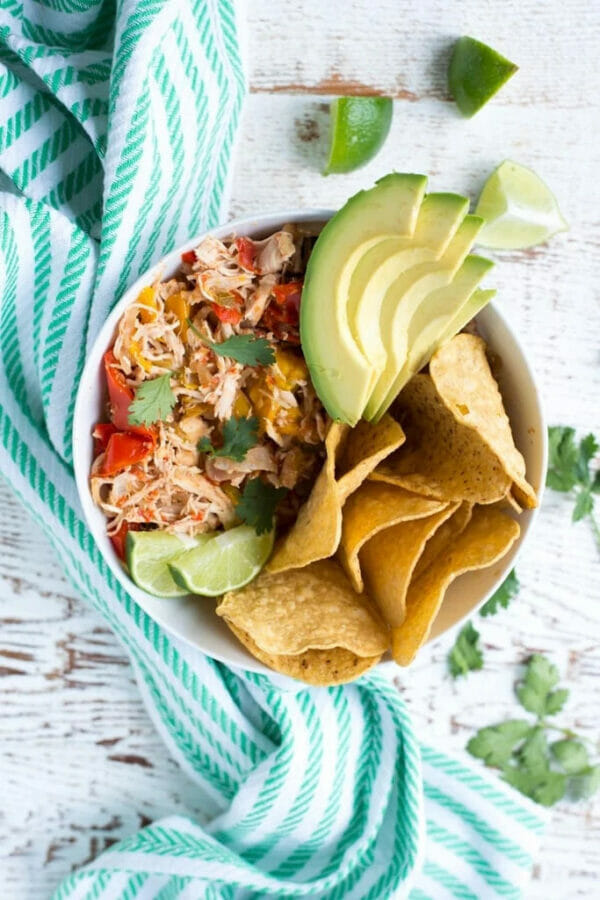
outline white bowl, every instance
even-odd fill
[[[172,277],[179,268],[182,253],[199,245],[202,235],[192,239],[165,257],[132,285],[113,309],[95,341],[82,375],[75,408],[73,430],[74,468],[77,486],[87,524],[105,560],[116,577],[146,613],[171,633],[210,656],[231,665],[259,672],[270,672],[241,646],[220,617],[215,615],[215,600],[195,597],[162,599],[145,592],[132,582],[107,537],[105,516],[92,500],[89,487],[89,474],[93,458],[92,430],[103,414],[105,396],[102,357],[113,341],[118,321],[125,309],[137,296],[142,288],[153,283],[156,279]],[[524,352],[506,320],[492,303],[477,315],[478,327],[490,346],[502,361],[500,385],[518,447],[525,457],[528,477],[541,501],[546,469],[546,431],[538,388]],[[520,537],[506,557],[490,568],[461,576],[451,586],[433,626],[430,640],[434,640],[450,629],[454,629],[492,594],[508,573],[529,536],[537,511],[524,511],[519,518],[521,529]],[[324,222],[333,215],[333,210],[295,210],[234,221],[211,231],[215,237],[225,237],[232,233],[260,237],[271,233],[287,222]]]

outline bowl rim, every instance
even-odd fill
[[[103,559],[119,582],[148,615],[175,638],[225,664],[239,668],[241,663],[220,652],[212,653],[178,631],[166,620],[147,610],[144,598],[156,599],[134,583],[114,551],[107,553],[97,537],[97,508],[93,501],[89,487],[89,470],[83,441],[88,441],[88,452],[92,435],[83,434],[80,422],[89,403],[85,390],[97,375],[99,362],[110,343],[123,311],[142,288],[178,268],[181,262],[181,254],[194,248],[207,236],[225,237],[239,230],[242,235],[257,235],[275,230],[287,222],[309,222],[328,221],[335,213],[336,209],[318,208],[296,208],[237,218],[203,231],[163,256],[132,282],[112,308],[95,338],[86,348],[86,361],[80,377],[74,409],[72,432],[74,476],[85,522]],[[521,358],[537,408],[541,433],[537,437],[536,454],[539,458],[542,473],[546,472],[548,448],[546,420],[541,393],[535,373],[509,316],[499,310],[492,299],[485,309],[491,309],[504,327]],[[475,614],[499,586],[506,575],[504,570],[490,589],[482,595],[481,599],[448,627],[426,641],[432,646],[456,633],[468,618]],[[519,536],[511,561],[511,569],[515,565],[530,537],[541,506],[545,484],[542,476],[537,492],[538,506],[529,512],[527,531]],[[247,660],[242,665],[247,670],[284,678],[251,656],[241,644],[240,648]],[[376,666],[386,669],[392,664],[397,675],[403,671],[385,656]]]

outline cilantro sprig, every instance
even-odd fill
[[[275,353],[273,348],[266,338],[258,338],[250,334],[237,334],[219,343],[212,342],[203,336],[190,319],[187,320],[188,325],[204,345],[220,356],[230,358],[244,365],[253,366],[262,365],[267,366],[275,363]]]
[[[255,528],[258,535],[270,531],[274,526],[274,516],[277,505],[287,492],[287,488],[276,488],[255,476],[247,482],[243,490],[241,498],[236,508],[236,513],[240,519]]]
[[[511,601],[518,593],[520,589],[520,583],[514,569],[513,569],[502,584],[480,609],[480,615],[486,617],[494,615],[498,612],[500,607],[506,609]]]
[[[552,490],[573,494],[575,501],[571,519],[575,522],[589,518],[599,549],[600,547],[600,528],[594,516],[594,494],[600,494],[600,469],[592,470],[591,464],[600,448],[597,440],[593,434],[588,434],[577,444],[575,438],[575,431],[572,427],[552,426],[549,430],[549,464],[546,483]]]
[[[257,417],[243,418],[233,417],[226,421],[223,427],[223,441],[221,447],[215,448],[208,437],[203,437],[198,443],[198,450],[214,457],[226,457],[238,462],[243,461],[251,448],[256,445],[258,438],[259,421]]]
[[[161,376],[142,382],[136,389],[134,398],[129,407],[128,420],[130,424],[135,426],[150,425],[160,420],[166,419],[176,403],[176,397],[171,387],[171,373],[168,372]]]
[[[544,806],[551,806],[566,796],[572,799],[584,799],[592,796],[600,786],[600,764],[590,762],[588,751],[580,738],[572,731],[549,720],[563,709],[569,695],[569,690],[558,687],[559,673],[555,666],[540,654],[533,654],[527,662],[524,677],[516,684],[516,693],[522,708],[534,715],[535,719],[511,719],[493,726],[481,728],[468,742],[467,749],[472,756],[482,759],[486,764],[501,771],[503,779],[525,795]]]
[[[483,654],[479,646],[479,639],[480,635],[470,621],[461,630],[454,645],[448,655],[448,664],[450,672],[453,678],[466,675],[469,671],[478,670],[483,667]]]

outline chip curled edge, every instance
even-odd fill
[[[376,604],[385,622],[393,629],[402,625],[406,616],[406,598],[412,578],[413,571],[428,541],[442,524],[453,515],[460,505],[457,503],[443,505],[441,509],[426,517],[402,522],[381,531],[368,541],[360,551],[359,558],[367,593]]]
[[[444,509],[446,505],[443,501],[433,500],[384,483],[366,481],[347,500],[343,509],[342,534],[338,552],[338,558],[356,591],[360,593],[364,588],[359,559],[359,553],[364,544],[383,530],[404,521],[425,517]]]
[[[266,567],[267,572],[275,573],[303,567],[313,562],[333,556],[340,542],[342,523],[342,505],[335,477],[335,460],[348,434],[348,426],[333,422],[330,427],[325,440],[326,459],[308,498],[299,511],[296,521],[287,534],[276,544],[274,552]]]
[[[340,450],[336,464],[336,477],[342,503],[359,487],[378,464],[404,443],[405,436],[401,426],[387,413],[378,423],[374,424],[361,420],[349,433],[344,443],[340,445]]]
[[[257,659],[272,670],[310,685],[327,687],[346,683],[354,680],[377,664],[381,658],[381,654],[368,657],[359,656],[344,648],[338,647],[324,650],[310,649],[296,655],[270,654],[258,647],[248,633],[227,621],[228,626],[243,646]]]
[[[340,566],[333,560],[322,560],[304,568],[273,574],[263,571],[257,578],[242,589],[226,593],[215,611],[230,624],[247,633],[260,650],[267,654],[292,656],[301,654],[311,649],[329,649],[341,647],[360,657],[372,657],[380,655],[389,648],[389,633],[368,598],[354,591]]]
[[[520,529],[517,522],[494,507],[479,506],[474,509],[468,525],[443,555],[437,557],[420,576],[410,584],[406,600],[406,618],[401,626],[392,630],[392,656],[399,665],[406,666],[412,662],[419,649],[428,639],[432,625],[442,604],[447,589],[453,580],[463,573],[492,565],[506,554],[519,535]]]
[[[439,349],[430,360],[429,369],[432,380],[442,401],[462,425],[474,431],[497,457],[503,469],[512,482],[511,492],[520,507],[531,509],[537,506],[536,493],[526,478],[526,466],[524,458],[515,445],[512,430],[498,385],[491,371],[486,354],[486,344],[482,338],[474,334],[460,333]]]
[[[435,559],[446,551],[467,526],[472,516],[473,504],[464,500],[455,510],[452,515],[439,526],[428,540],[413,570],[412,578],[417,579],[431,564]]]
[[[441,399],[429,374],[416,374],[403,389],[396,402],[394,409],[399,415],[407,437],[406,443],[380,464],[369,477],[373,480],[388,482],[413,492],[448,502],[467,500],[473,503],[488,504],[503,499],[510,489],[512,481],[503,468],[497,456],[476,431],[463,425]]]

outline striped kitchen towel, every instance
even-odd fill
[[[161,820],[120,842],[59,886],[55,898],[162,898],[256,898],[261,897],[374,898],[519,897],[529,876],[542,821],[530,802],[440,751],[418,746],[399,695],[381,674],[371,674],[353,685],[313,691],[280,678],[230,670],[173,639],[145,614],[115,580],[85,527],[73,480],[71,432],[75,394],[85,355],[108,311],[129,284],[157,258],[222,219],[232,148],[245,89],[239,39],[240,13],[229,0],[4,0],[0,9],[0,469],[34,519],[43,525],[76,588],[96,606],[128,649],[145,702],[170,751],[204,795],[205,821],[176,816]]]

